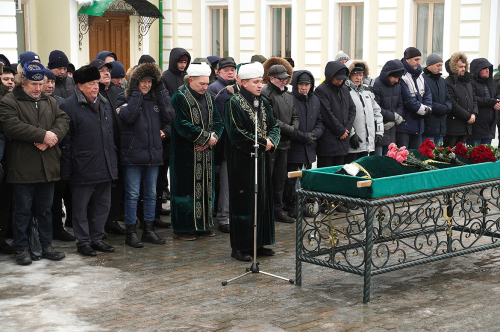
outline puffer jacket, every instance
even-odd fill
[[[345,84],[349,89],[351,97],[356,107],[356,116],[353,124],[353,128],[349,134],[349,138],[356,134],[357,134],[362,141],[360,144],[358,149],[353,149],[350,145],[348,153],[371,152],[375,150],[375,136],[378,135],[383,136],[384,131],[383,122],[380,106],[376,103],[374,94],[363,84],[358,86],[348,79]]]
[[[7,139],[6,152],[8,171],[7,179],[8,183],[26,184],[58,181],[60,177],[60,162],[61,152],[59,146],[68,130],[70,118],[58,106],[56,100],[42,93],[38,101],[26,93],[22,87],[18,86],[14,88],[12,92],[4,96],[0,102],[0,124],[3,129]],[[57,135],[58,144],[42,152],[33,143],[43,143],[46,131],[50,131]]]
[[[472,125],[472,133],[468,139],[491,139],[495,138],[497,118],[498,118],[498,112],[493,108],[500,98],[500,92],[497,88],[493,80],[493,66],[486,58],[477,58],[472,61],[470,66],[473,79],[472,84],[473,90],[476,96],[478,111],[478,117]],[[479,72],[485,68],[489,68],[489,77],[485,79],[479,77]]]
[[[297,135],[297,131],[299,127],[299,118],[293,102],[293,96],[288,91],[286,85],[283,91],[270,82],[262,88],[261,95],[265,97],[270,103],[272,107],[274,117],[280,128],[281,138],[277,148],[280,150],[288,150],[290,147],[290,140],[295,138]]]
[[[447,88],[445,80],[441,77],[441,73],[434,74],[425,68],[423,76],[431,91],[433,103],[432,106],[432,113],[428,118],[424,119],[424,136],[440,136],[444,137],[446,134],[446,115],[451,111],[452,105],[451,99]]]
[[[114,124],[113,119],[115,112],[108,100],[99,94],[99,111],[95,110],[78,87],[74,95],[65,100],[61,105],[61,109],[71,118],[69,130],[61,144],[61,176],[70,175],[70,183],[74,185],[102,183],[118,179],[118,172],[117,149],[114,143],[114,133],[117,129]]]
[[[325,79],[315,90],[314,95],[318,97],[320,101],[321,113],[322,119],[325,127],[323,135],[317,140],[317,155],[323,157],[344,156],[348,154],[349,145],[349,141],[348,137],[342,140],[339,137],[343,136],[346,130],[351,131],[356,114],[356,107],[350,95],[349,89],[345,85],[345,81],[339,86],[334,85],[331,80],[338,72],[348,76],[348,70],[346,66],[339,61],[329,61],[325,68]]]
[[[56,78],[54,90],[53,95],[56,95],[66,99],[68,98],[75,93],[75,84],[73,78],[67,75],[63,77],[56,76]]]
[[[157,166],[163,164],[163,152],[160,131],[166,125],[171,123],[171,117],[168,110],[172,110],[170,103],[170,97],[166,89],[161,89],[159,94],[154,90],[163,88],[160,78],[160,70],[158,66],[150,63],[144,63],[139,66],[132,72],[131,80],[139,80],[145,77],[154,77],[153,84],[150,91],[145,95],[138,91],[132,91],[130,82],[125,91],[119,94],[116,100],[115,106],[119,108],[119,124],[121,131],[121,136],[120,161],[123,166]]]
[[[169,96],[174,96],[173,95],[184,83],[184,77],[191,61],[191,57],[188,51],[182,48],[173,48],[170,53],[169,60],[169,66],[168,70],[164,71],[162,75],[161,80],[168,91]],[[189,59],[185,70],[181,72],[177,67],[177,63],[179,58],[185,54]]]
[[[403,114],[403,104],[401,92],[401,86],[399,81],[392,86],[387,76],[399,75],[404,73],[404,67],[400,60],[395,59],[387,62],[383,67],[381,71],[380,76],[376,78],[372,90],[375,96],[375,100],[380,107],[384,123],[393,122],[395,121],[394,113]],[[396,141],[396,126],[394,126],[388,130],[384,130],[384,135],[381,144],[383,146],[387,146]]]
[[[402,59],[401,61],[405,69],[404,75],[401,79],[401,90],[403,102],[403,112],[402,116],[405,120],[400,125],[396,126],[396,131],[399,132],[416,135],[424,133],[424,123],[423,116],[425,113],[425,106],[432,108],[432,94],[423,77],[422,68],[421,70],[420,64],[416,69],[410,66],[406,60]]]
[[[292,92],[294,103],[299,119],[299,126],[296,138],[291,141],[291,146],[287,156],[288,163],[307,164],[312,164],[316,159],[316,154],[317,140],[323,135],[324,127],[320,110],[321,108],[319,99],[314,94],[314,78],[311,72],[304,70],[300,70],[295,72],[291,82],[292,86]],[[303,95],[298,92],[298,79],[302,74],[306,74],[310,76],[312,85],[307,95]]]
[[[452,103],[452,108],[450,113],[447,117],[447,136],[455,136],[472,135],[472,124],[467,123],[472,114],[478,115],[478,110],[476,98],[472,85],[472,75],[468,71],[469,66],[465,54],[461,53],[454,53],[445,63],[445,67],[449,75],[445,80]],[[466,62],[466,71],[464,76],[459,77],[457,76],[458,68],[457,63],[460,58],[464,59]]]

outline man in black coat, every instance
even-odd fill
[[[356,114],[356,107],[351,98],[349,90],[345,85],[345,81],[348,77],[348,68],[342,63],[338,61],[329,61],[325,68],[325,78],[324,82],[320,84],[314,93],[320,100],[322,119],[325,127],[323,135],[317,140],[317,154],[318,158],[317,167],[328,167],[344,164],[344,157],[348,154],[349,144],[349,133],[352,129],[353,124]]]
[[[290,147],[287,158],[287,172],[303,169],[310,169],[316,160],[316,140],[322,136],[324,128],[320,110],[320,102],[317,96],[314,95],[314,78],[311,72],[304,70],[295,71],[291,84],[294,103],[299,119],[299,127],[297,131],[297,136],[291,140]],[[284,202],[290,211],[289,216],[293,218],[297,218],[296,203],[296,192],[295,190],[296,178],[287,178],[284,191]]]
[[[474,146],[477,144],[491,144],[493,138],[495,138],[498,113],[500,109],[500,90],[498,90],[493,80],[493,66],[486,58],[477,58],[471,62],[471,73],[473,77],[472,84],[476,97],[478,108],[478,115],[477,119],[472,125],[472,133],[467,140],[467,144]]]
[[[172,96],[178,90],[180,86],[184,85],[184,77],[191,61],[191,56],[188,51],[182,48],[173,48],[170,53],[169,62],[169,66],[168,70],[164,71],[162,75],[161,80],[168,91],[169,95]]]
[[[441,73],[443,62],[442,58],[436,54],[432,53],[427,56],[426,64],[426,68],[423,69],[423,77],[432,94],[432,112],[428,117],[424,119],[424,131],[422,137],[422,141],[429,139],[433,141],[436,145],[442,142],[444,137],[446,134],[446,115],[451,112],[452,103],[446,84],[445,80],[441,77]]]
[[[466,55],[460,52],[456,52],[445,62],[445,67],[449,75],[445,80],[452,103],[452,108],[450,113],[447,117],[447,132],[443,142],[444,146],[454,147],[457,142],[465,143],[469,135],[472,135],[472,125],[475,121],[478,114],[478,108],[475,94],[472,85],[472,76],[468,70],[468,63]]]
[[[67,71],[69,63],[69,61],[65,53],[59,50],[55,50],[50,53],[49,58],[48,67],[55,74],[56,78],[56,84],[54,90],[54,94],[66,99],[74,94],[75,90],[75,84],[73,79],[67,75]]]
[[[380,144],[375,147],[375,155],[381,156],[387,154],[389,145],[396,141],[396,126],[404,121],[401,115],[403,114],[403,102],[401,92],[401,87],[399,82],[404,72],[404,66],[400,60],[395,59],[387,62],[383,67],[379,77],[376,78],[372,90],[375,96],[375,100],[380,107],[384,123],[384,135]]]
[[[268,71],[269,82],[262,88],[261,95],[265,97],[272,105],[274,117],[280,128],[281,135],[281,139],[275,152],[271,157],[272,178],[273,182],[274,210],[275,221],[280,222],[291,223],[296,221],[284,213],[283,208],[283,198],[284,186],[287,174],[287,153],[290,146],[290,140],[296,138],[299,125],[299,119],[293,101],[293,97],[287,90],[286,85],[290,77],[283,65],[276,64],[270,67]]]
[[[90,65],[79,68],[74,74],[74,78],[77,84],[76,93],[61,104],[61,108],[70,118],[70,128],[61,145],[61,177],[69,182],[71,186],[73,211],[73,230],[77,240],[77,251],[84,256],[96,256],[96,251],[113,252],[114,248],[102,242],[104,231],[104,225],[108,216],[111,202],[111,181],[118,179],[118,164],[114,141],[115,126],[112,120],[114,111],[106,98],[99,94],[99,81],[101,77],[99,70],[95,67]]]

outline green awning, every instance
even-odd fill
[[[126,4],[118,3],[117,7],[116,5],[110,6],[117,0],[95,0],[92,5],[82,6],[78,12],[78,15],[82,15],[97,16],[101,17],[106,11],[110,7],[109,11],[116,12],[128,12],[132,11],[134,15],[145,17],[159,18],[163,18],[162,14],[155,5],[151,3],[146,0],[122,0]]]

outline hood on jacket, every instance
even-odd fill
[[[339,61],[332,61],[328,62],[325,68],[325,83],[330,86],[332,86],[332,80],[334,76],[338,73],[342,73],[348,77],[349,75],[349,71],[347,67],[342,63]],[[345,79],[341,86],[345,83]]]
[[[106,51],[102,51],[96,55],[95,59],[99,59],[105,61],[105,58],[109,56],[112,56],[117,62],[117,57],[115,53],[114,52]]]
[[[461,52],[457,52],[453,54],[452,54],[450,58],[446,61],[445,66],[445,67],[447,71],[450,75],[455,74],[458,72],[458,67],[457,63],[459,59],[461,59],[465,60],[466,65],[465,69],[467,73],[469,70],[469,64],[467,60],[467,56],[463,53]]]
[[[177,63],[178,61],[181,56],[186,55],[188,58],[188,62],[184,72],[186,72],[188,67],[191,62],[191,56],[188,51],[182,48],[173,48],[170,53],[169,60],[169,66],[168,70],[173,73],[177,75],[181,75],[183,73],[177,69]]]
[[[161,70],[158,66],[151,63],[143,63],[135,68],[132,72],[130,79],[134,79],[138,81],[145,77],[154,77],[153,84],[150,91],[154,99],[155,95],[154,91],[156,83],[160,82],[161,76]],[[124,93],[126,98],[130,98],[132,94],[131,88],[129,83],[126,88]]]
[[[314,92],[315,84],[315,80],[313,75],[310,71],[304,70],[298,70],[293,73],[293,76],[291,81],[292,89],[292,93],[296,96],[300,95],[298,91],[298,81],[299,77],[303,74],[305,74],[309,75],[312,83],[311,89],[310,89],[308,94],[308,98],[311,98]]]
[[[360,63],[364,64],[365,67],[364,76],[369,76],[369,67],[366,61],[358,60],[350,60],[344,65],[348,68],[349,72],[350,73],[354,68],[355,64]]]
[[[479,72],[483,69],[485,68],[489,68],[489,75],[488,79],[491,79],[493,76],[493,66],[487,59],[483,58],[477,58],[472,61],[470,65],[471,73],[472,74],[474,79],[478,80],[482,80],[479,76]]]
[[[282,58],[276,57],[271,57],[263,63],[264,71],[263,79],[263,83],[266,84],[269,82],[269,78],[268,73],[271,66],[276,65],[283,65],[285,68],[288,74],[292,79],[293,77],[293,69],[289,62],[286,60]],[[288,81],[287,84],[289,83]]]
[[[396,59],[388,61],[387,61],[385,65],[383,67],[379,76],[381,81],[388,86],[390,86],[390,82],[389,81],[388,76],[393,76],[398,75],[400,78],[404,73],[405,69],[403,64],[400,60]]]

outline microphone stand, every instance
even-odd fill
[[[294,279],[289,279],[259,270],[259,262],[257,262],[257,227],[258,205],[258,138],[258,110],[255,109],[257,107],[261,107],[257,101],[257,106],[255,106],[257,100],[254,100],[255,119],[255,130],[254,134],[255,138],[254,146],[254,153],[251,154],[255,161],[254,188],[255,195],[254,200],[254,218],[253,231],[254,235],[253,252],[253,261],[250,267],[246,268],[246,272],[238,276],[228,280],[222,282],[222,286],[226,286],[230,282],[243,277],[251,273],[256,274],[260,273],[268,276],[287,281],[292,284],[294,284]]]

